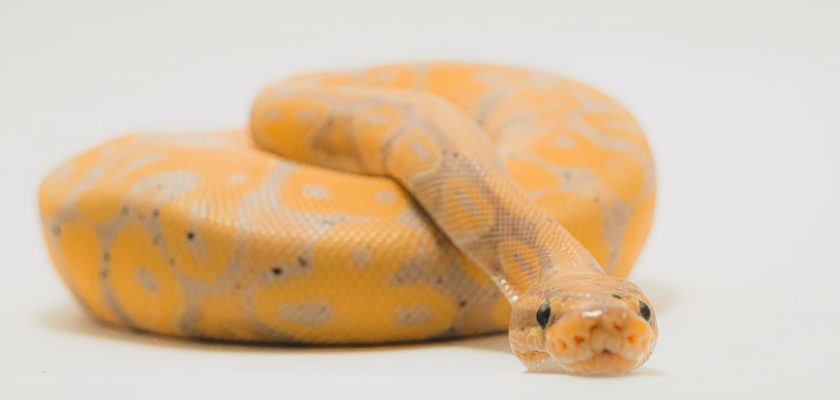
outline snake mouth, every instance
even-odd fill
[[[600,352],[582,360],[574,361],[570,362],[561,360],[546,352],[538,351],[533,351],[525,353],[515,352],[517,357],[524,362],[530,371],[540,373],[540,372],[553,373],[560,372],[570,374],[590,376],[608,376],[623,375],[639,366],[645,360],[633,359],[628,359],[607,349]]]
[[[574,373],[593,375],[614,375],[626,373],[643,363],[651,353],[655,333],[651,325],[642,317],[625,309],[609,307],[603,309],[586,311],[560,319],[546,331],[546,348],[553,358],[564,364]]]
[[[626,373],[633,369],[640,364],[639,360],[625,358],[608,350],[604,350],[584,360],[567,364],[568,371],[574,373],[584,375],[621,375]]]
[[[616,307],[609,307],[600,309],[568,314],[556,321],[545,330],[532,330],[525,339],[526,346],[517,346],[521,351],[528,347],[531,351],[518,353],[517,356],[528,365],[529,370],[537,372],[560,372],[583,375],[620,375],[628,373],[646,361],[650,354],[655,340],[655,329],[642,317],[628,310]]]

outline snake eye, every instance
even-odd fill
[[[545,329],[550,319],[551,313],[551,308],[549,300],[545,300],[538,309],[536,313],[536,319],[541,328]]]
[[[649,321],[651,316],[651,311],[649,307],[644,301],[640,300],[639,299],[639,303],[640,315],[647,321]]]

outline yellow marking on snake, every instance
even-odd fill
[[[544,72],[511,67],[443,62],[439,63],[382,66],[360,71],[313,73],[292,78],[266,88],[254,101],[249,131],[182,135],[130,135],[107,142],[66,162],[43,180],[39,198],[44,234],[55,268],[76,297],[100,320],[116,325],[181,337],[277,343],[376,343],[457,337],[508,330],[513,352],[530,370],[600,375],[625,374],[648,360],[658,333],[650,301],[626,277],[648,236],[655,200],[655,179],[650,149],[631,114],[604,94],[572,80]]]

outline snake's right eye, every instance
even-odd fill
[[[541,328],[545,329],[549,321],[551,314],[551,308],[549,300],[545,300],[538,309],[536,313],[536,319]]]
[[[651,316],[651,311],[649,307],[644,301],[640,300],[639,299],[640,315],[647,321],[649,321]]]

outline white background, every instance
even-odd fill
[[[220,395],[292,398],[304,396],[486,398],[696,398],[750,396],[765,398],[840,398],[840,230],[840,139],[840,5],[830,1],[590,1],[577,3],[554,1],[380,1],[356,0],[328,4],[310,0],[227,3],[213,1],[59,2],[0,0],[0,175],[0,398],[128,397]],[[660,195],[653,233],[632,278],[651,295],[659,314],[661,334],[658,348],[647,365],[627,378],[594,379],[526,373],[508,350],[505,336],[421,345],[355,349],[293,349],[200,344],[141,336],[100,327],[82,314],[51,269],[40,235],[36,206],[36,184],[57,163],[90,146],[126,131],[181,131],[245,126],[252,97],[261,86],[289,74],[312,69],[358,67],[385,62],[446,59],[508,63],[557,71],[592,84],[615,96],[634,112],[648,134],[658,162]]]

